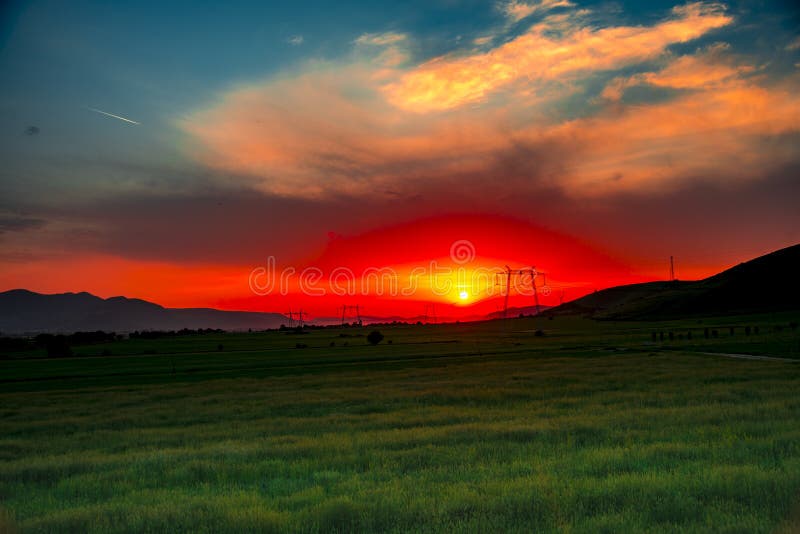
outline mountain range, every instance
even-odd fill
[[[78,331],[93,331],[97,330],[123,332],[138,330],[169,330],[209,328],[232,330],[262,329],[275,328],[288,322],[287,316],[277,313],[225,311],[208,308],[167,308],[151,302],[119,296],[105,299],[83,292],[46,295],[22,289],[16,289],[0,293],[0,333],[11,334],[48,332],[68,333]]]

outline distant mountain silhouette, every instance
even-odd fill
[[[218,328],[226,330],[239,330],[276,328],[288,322],[286,317],[277,313],[226,311],[207,308],[166,308],[144,300],[115,297],[104,299],[87,293],[41,294],[21,289],[17,289],[0,293],[0,333],[5,334],[52,332],[69,333],[77,331],[93,331],[98,330],[124,332],[139,330],[176,330],[184,328]]]
[[[743,263],[703,280],[687,282],[680,281],[644,283],[614,287],[602,290],[548,310],[547,315],[580,315],[600,319],[662,319],[717,314],[721,315],[764,312],[800,310],[800,245],[794,245]]]

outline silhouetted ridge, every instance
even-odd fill
[[[85,292],[45,295],[22,289],[16,289],[0,293],[0,331],[4,334],[91,331],[101,330],[123,332],[138,330],[170,330],[210,328],[218,328],[226,330],[238,330],[276,328],[287,321],[285,316],[275,313],[225,311],[206,308],[171,309],[143,300],[119,296],[103,299]]]
[[[613,287],[596,292],[549,310],[546,314],[561,315],[581,315],[601,319],[656,319],[719,314],[723,315],[732,314],[800,310],[800,245],[794,245],[743,263],[703,280],[695,281],[652,282]]]

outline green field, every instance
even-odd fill
[[[565,318],[531,318],[476,324],[378,327],[387,338],[378,346],[369,346],[364,337],[372,328],[323,329],[300,335],[277,332],[192,336],[75,347],[76,357],[53,359],[37,351],[5,355],[0,361],[0,531],[43,532],[350,532],[355,531],[466,532],[791,532],[800,527],[800,362],[742,360],[707,353],[756,353],[800,360],[800,333],[790,327],[797,314],[656,323],[614,323]],[[759,325],[759,334],[744,335],[744,327]],[[704,328],[717,330],[717,337],[704,338]]]

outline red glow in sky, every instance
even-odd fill
[[[255,279],[257,295],[247,282],[253,270],[268,265],[187,265],[116,259],[102,256],[78,258],[60,264],[64,267],[54,273],[49,263],[26,265],[24,269],[6,271],[1,282],[11,286],[30,287],[43,292],[61,292],[76,286],[104,297],[120,294],[147,299],[171,307],[212,307],[259,311],[304,310],[312,316],[335,316],[338,306],[357,304],[370,316],[414,316],[422,314],[426,304],[436,303],[441,317],[466,317],[495,311],[502,301],[503,287],[495,285],[504,280],[495,276],[507,265],[516,270],[534,267],[544,274],[538,280],[541,304],[555,305],[563,298],[575,298],[597,288],[644,280],[628,265],[579,240],[508,216],[458,214],[424,218],[401,224],[390,225],[353,236],[330,235],[328,243],[314,259],[292,264],[276,256],[274,270]],[[510,298],[511,306],[533,306],[532,296],[513,287]],[[284,272],[285,288],[277,279],[269,291],[259,291],[269,284],[266,276],[279,278]],[[453,244],[466,248],[461,257]]]

